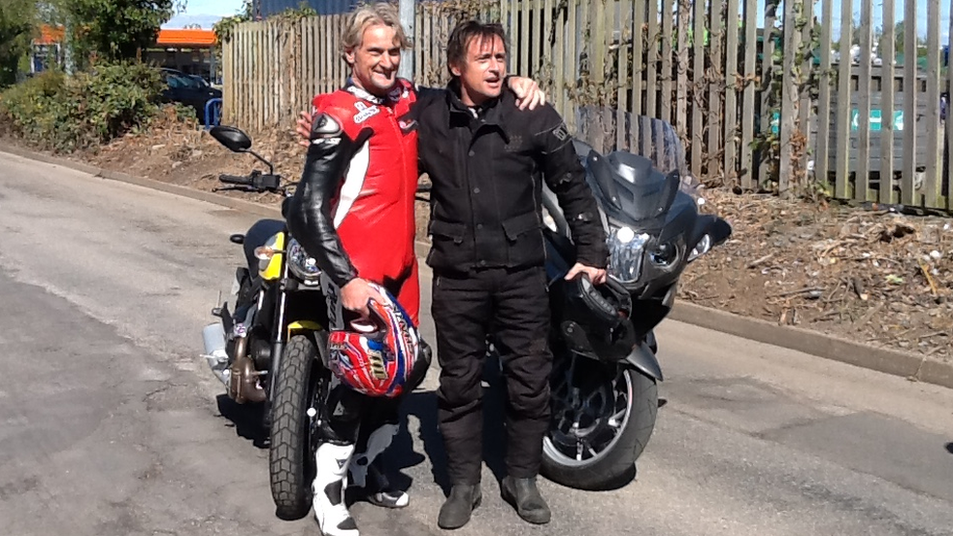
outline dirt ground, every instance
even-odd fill
[[[899,349],[944,361],[953,357],[953,219],[902,215],[887,211],[786,200],[768,196],[740,195],[721,190],[704,190],[705,209],[729,220],[735,232],[728,243],[695,261],[681,278],[680,299],[746,316],[816,330],[868,344]],[[220,185],[216,179],[219,173],[242,174],[263,166],[250,156],[230,153],[203,131],[169,121],[164,122],[147,135],[126,137],[100,149],[98,153],[72,156],[101,167],[208,191]],[[277,171],[293,181],[300,175],[304,149],[296,145],[292,128],[256,135],[254,147],[275,164]],[[418,201],[418,236],[426,240],[427,203]],[[281,202],[277,195],[224,194],[268,204]]]

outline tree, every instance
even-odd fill
[[[72,22],[77,56],[86,57],[93,53],[110,60],[119,60],[135,58],[139,50],[155,44],[160,26],[171,18],[177,8],[181,9],[185,2],[174,0],[73,0],[60,4]]]
[[[19,61],[30,51],[32,37],[36,30],[35,3],[28,0],[5,0],[0,6],[0,88],[15,83]]]
[[[231,38],[232,33],[235,27],[241,23],[250,21],[254,19],[253,14],[254,7],[252,0],[244,0],[243,6],[239,12],[232,16],[222,18],[218,22],[213,25],[213,30],[216,34],[219,42],[228,42]],[[219,54],[221,53],[221,47],[215,47]]]
[[[904,21],[901,20],[895,24],[895,49],[898,54],[902,54],[904,52],[905,42],[905,32]],[[916,40],[918,50],[926,47],[926,41],[922,38],[918,36]]]

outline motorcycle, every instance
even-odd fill
[[[654,329],[672,310],[679,276],[691,262],[731,237],[731,225],[716,216],[700,213],[678,136],[670,125],[657,119],[609,110],[580,107],[577,123],[585,128],[573,141],[609,236],[609,277],[606,285],[595,286],[583,277],[569,282],[562,279],[576,260],[570,230],[553,194],[544,188],[543,199],[548,276],[553,324],[551,346],[554,356],[551,390],[552,422],[543,443],[542,474],[553,481],[578,489],[607,489],[628,481],[654,430],[658,407],[657,383],[663,380]],[[327,313],[317,276],[320,271],[288,232],[283,220],[260,220],[243,235],[232,235],[231,241],[244,246],[249,266],[237,268],[234,288],[235,312],[230,314],[226,303],[212,311],[221,321],[205,327],[206,358],[216,375],[228,386],[228,395],[237,401],[270,404],[270,468],[271,486],[279,517],[293,519],[306,515],[310,506],[316,428],[321,419],[328,385],[326,330]],[[251,154],[268,165],[270,173],[219,177],[234,190],[283,193],[287,205],[290,185],[282,185],[271,164],[250,150],[251,140],[237,128],[214,127],[210,134],[233,152]]]
[[[279,519],[296,519],[306,515],[311,507],[311,483],[314,477],[315,433],[321,420],[330,377],[327,367],[327,310],[319,279],[320,270],[290,233],[284,220],[263,219],[252,225],[245,234],[231,234],[230,242],[243,246],[247,264],[237,268],[232,289],[234,311],[229,310],[227,301],[211,311],[220,320],[204,327],[205,357],[214,374],[225,384],[228,397],[240,404],[264,404],[264,428],[269,431],[269,461],[271,490]],[[227,186],[217,189],[259,193],[269,192],[284,195],[283,216],[296,183],[284,183],[272,164],[251,150],[251,139],[238,128],[217,125],[209,133],[232,152],[252,155],[269,166],[269,173],[254,171],[246,176],[221,175],[218,180]]]
[[[546,189],[543,196],[547,263],[553,324],[551,343],[555,361],[551,378],[551,425],[544,440],[542,474],[551,480],[573,488],[593,490],[612,488],[631,480],[635,473],[635,463],[646,447],[654,430],[658,408],[658,383],[664,378],[656,355],[658,347],[653,330],[673,308],[679,276],[695,260],[729,238],[732,228],[723,218],[698,212],[703,200],[696,198],[680,141],[672,126],[661,120],[602,108],[580,107],[577,118],[580,132],[574,139],[575,149],[586,171],[588,184],[597,200],[607,233],[610,255],[607,284],[596,287],[584,278],[564,282],[564,277],[576,259],[567,224],[553,194]]]

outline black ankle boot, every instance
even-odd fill
[[[515,478],[508,476],[503,479],[501,486],[501,492],[502,498],[516,508],[518,515],[527,522],[535,524],[547,524],[551,518],[551,512],[547,504],[540,494],[538,490],[535,478]]]
[[[482,494],[479,485],[465,485],[460,484],[452,486],[449,496],[441,508],[438,517],[438,526],[443,529],[456,529],[462,527],[468,523],[470,519],[472,511],[480,505],[482,498]]]

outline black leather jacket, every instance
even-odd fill
[[[574,150],[570,134],[560,115],[549,104],[533,110],[518,110],[514,94],[508,91],[482,107],[476,114],[459,100],[457,87],[452,83],[444,99],[417,108],[421,142],[419,152],[422,170],[428,173],[433,183],[430,228],[433,246],[427,262],[434,268],[460,271],[484,267],[519,267],[540,265],[546,260],[542,233],[541,196],[543,179],[556,196],[569,224],[577,251],[577,261],[593,267],[605,267],[608,259],[605,234],[594,197],[585,181],[585,173]]]

